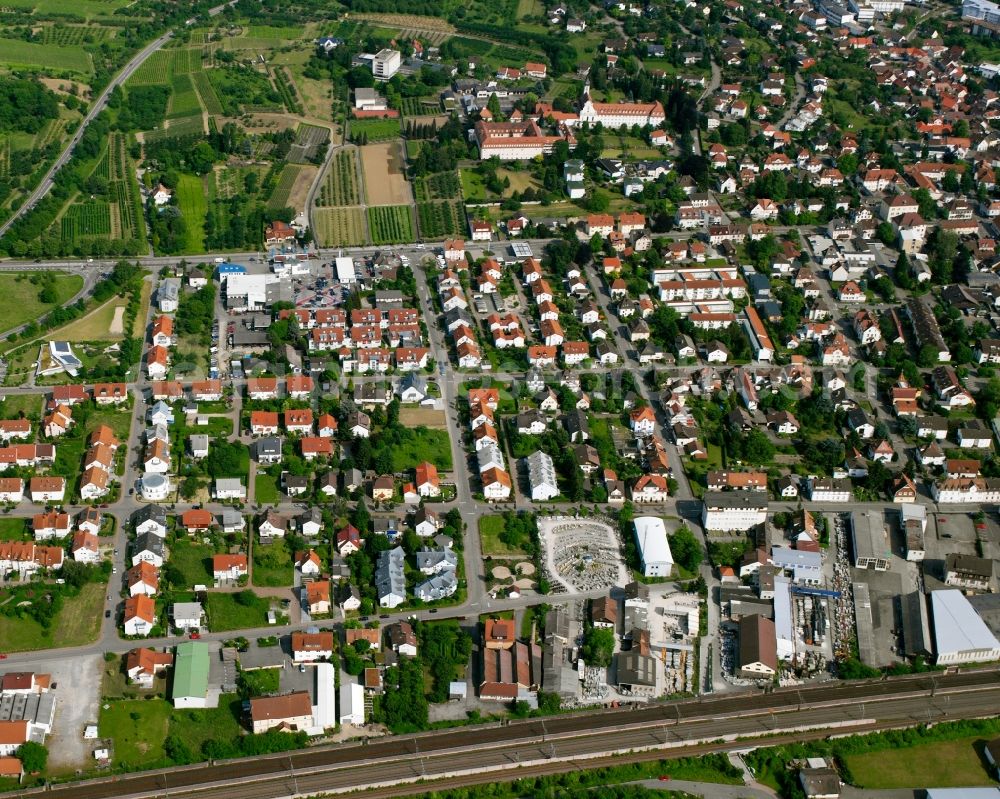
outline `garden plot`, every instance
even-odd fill
[[[288,160],[293,163],[307,163],[315,161],[318,154],[323,146],[329,141],[330,132],[327,128],[301,123],[297,129],[295,142],[289,150]]]
[[[338,207],[334,208],[315,208],[313,215],[316,228],[314,232],[321,247],[339,247],[366,244],[366,239],[364,213],[360,207]]]
[[[401,143],[397,141],[366,145],[360,148],[368,203],[372,205],[403,205],[412,203],[412,198],[410,188],[405,176],[405,165]]]
[[[554,591],[571,593],[608,588],[629,583],[629,576],[621,557],[619,541],[612,525],[600,519],[583,519],[564,516],[560,517],[539,517],[537,523],[543,555],[543,571],[553,585]]]

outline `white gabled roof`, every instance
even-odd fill
[[[666,529],[663,520],[657,517],[643,516],[634,519],[634,524],[636,539],[640,549],[640,553],[643,563],[662,563],[673,564],[673,559],[667,538]]]

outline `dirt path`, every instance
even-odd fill
[[[125,306],[120,306],[115,308],[115,311],[108,333],[118,335],[124,333],[124,324]]]

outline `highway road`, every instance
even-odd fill
[[[172,31],[161,36],[137,53],[107,86],[91,107],[63,151],[50,168],[41,182],[32,193],[0,228],[0,238],[4,235],[17,220],[47,194],[51,188],[56,174],[72,157],[75,148],[80,141],[87,127],[105,107],[108,99],[113,90],[123,84],[145,61],[154,52],[161,48],[173,35]]]
[[[996,669],[950,674],[930,674],[850,684],[841,683],[726,698],[698,699],[651,705],[637,710],[613,710],[381,739],[270,756],[74,783],[4,796],[47,796],[59,799],[103,799],[111,797],[231,797],[235,781],[243,799],[261,799],[322,791],[352,790],[460,774],[470,783],[517,778],[516,767],[538,762],[561,763],[558,770],[566,770],[566,761],[646,749],[667,757],[737,747],[736,739],[775,735],[795,738],[841,731],[908,726],[941,720],[990,716],[1000,713],[1000,683]]]

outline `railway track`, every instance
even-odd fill
[[[539,767],[549,761],[564,763],[566,758],[599,758],[611,749],[625,751],[654,748],[660,758],[722,749],[697,749],[720,737],[778,735],[795,726],[797,741],[805,735],[826,736],[836,724],[906,726],[941,719],[1000,713],[1000,673],[996,668],[950,674],[934,673],[859,683],[832,683],[814,687],[656,704],[641,708],[565,715],[544,719],[389,738],[349,745],[317,747],[286,754],[208,764],[50,786],[48,790],[40,789],[4,794],[8,796],[44,796],[62,799],[110,799],[114,797],[232,797],[233,783],[239,783],[242,799],[265,799],[292,794],[380,788],[371,778],[366,784],[358,774],[372,775],[397,787],[411,781],[469,771],[463,778],[494,779],[493,770],[523,766]],[[730,740],[715,745],[724,748]]]

